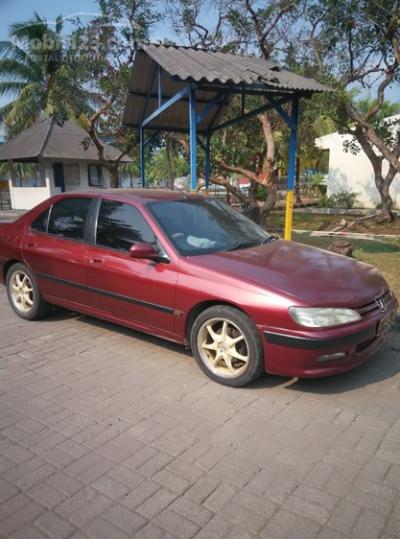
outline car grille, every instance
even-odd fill
[[[380,312],[385,312],[390,302],[391,292],[387,289],[383,294],[375,299],[368,303],[358,307],[357,310],[363,317],[367,317],[372,316]]]

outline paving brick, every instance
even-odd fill
[[[32,487],[25,492],[35,501],[39,503],[48,509],[51,509],[63,502],[67,497],[54,488],[47,484],[43,483]]]
[[[12,513],[6,518],[0,521],[0,532],[7,536],[8,536],[29,524],[33,522],[44,510],[43,506],[42,506],[35,502],[32,501],[17,511]]]
[[[355,539],[361,538],[366,539],[378,539],[383,528],[385,524],[385,518],[382,514],[375,511],[364,509],[361,514],[352,531],[351,537]]]
[[[109,521],[117,527],[121,529],[130,535],[130,536],[143,527],[147,524],[147,520],[135,512],[124,507],[118,504],[111,507],[103,514],[103,517]]]
[[[48,464],[44,464],[38,468],[24,477],[16,481],[16,484],[20,489],[25,490],[45,480],[58,471],[53,465]]]
[[[84,487],[84,484],[76,479],[68,475],[63,472],[58,472],[50,476],[46,481],[47,483],[68,497],[72,496]]]
[[[148,523],[145,527],[135,533],[132,537],[135,539],[159,539],[164,538],[165,534],[164,530],[163,530],[151,523]]]
[[[63,314],[35,325],[16,318],[5,304],[4,288],[0,288],[0,524],[0,539],[88,539],[128,537],[160,539],[187,537],[222,539],[398,539],[400,516],[400,379],[395,352],[388,346],[381,349],[373,363],[340,377],[299,382],[287,388],[278,378],[269,377],[259,386],[242,389],[227,388],[206,380],[188,355],[175,347],[90,319]]]
[[[231,529],[232,529],[230,525],[225,519],[218,515],[216,515],[203,527],[196,536],[196,539],[213,539],[225,537]]]
[[[170,490],[179,494],[182,494],[189,488],[190,484],[187,480],[179,477],[168,470],[164,469],[154,475],[152,479],[153,481]]]
[[[128,495],[121,499],[121,503],[129,508],[133,509],[140,505],[151,497],[155,493],[160,489],[160,486],[152,481],[148,480],[144,480],[140,485],[131,491]]]
[[[136,511],[143,516],[148,519],[152,518],[161,511],[169,505],[177,496],[176,494],[163,488],[161,488],[156,492],[142,504],[137,507]]]
[[[178,537],[181,539],[189,539],[195,535],[199,531],[199,527],[195,524],[182,516],[169,509],[166,509],[155,517],[154,521],[160,528],[164,529],[174,537]]]
[[[9,516],[26,506],[30,503],[31,499],[23,493],[20,493],[4,502],[0,506],[0,522],[4,520]]]
[[[203,527],[212,517],[213,513],[201,505],[195,503],[188,499],[184,497],[179,497],[170,504],[170,509],[187,519],[198,525],[199,527]]]
[[[88,536],[93,539],[128,539],[128,535],[103,518],[102,517],[98,517],[83,528],[83,532]]]
[[[196,483],[185,493],[185,497],[189,498],[196,503],[201,503],[207,498],[218,488],[221,483],[221,480],[211,475],[207,475],[203,477]]]
[[[46,535],[32,525],[29,525],[17,531],[10,536],[10,539],[48,539],[48,535]],[[6,536],[0,535],[2,539]]]
[[[266,539],[314,539],[318,534],[321,528],[318,524],[302,516],[291,513],[285,510],[279,510],[269,521],[263,530],[262,530],[260,535]]]
[[[363,509],[361,505],[355,503],[351,503],[346,500],[341,500],[335,509],[327,523],[328,527],[333,528],[333,529],[346,535],[350,534],[353,527],[361,514]]]
[[[220,510],[228,504],[237,493],[238,491],[236,488],[228,484],[222,483],[204,502],[204,506],[212,511],[216,512]]]
[[[234,501],[225,506],[221,512],[222,515],[228,522],[249,532],[256,535],[263,529],[266,524],[267,520],[265,517],[243,506],[238,505]]]
[[[11,498],[17,494],[18,494],[19,490],[17,487],[10,482],[0,477],[0,502],[4,502],[10,498]]]
[[[67,521],[56,514],[50,511],[43,513],[40,517],[36,519],[34,525],[45,533],[53,539],[64,539],[70,536],[74,531],[74,527]]]
[[[108,476],[103,476],[98,479],[92,483],[92,486],[104,494],[113,499],[117,500],[125,496],[129,493],[129,488],[119,483],[110,477]]]
[[[162,452],[158,452],[158,453],[146,462],[140,467],[138,471],[142,474],[147,477],[151,477],[161,470],[166,466],[172,461],[172,456]]]

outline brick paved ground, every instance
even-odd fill
[[[7,305],[3,288],[0,292],[0,537],[17,539],[72,538],[77,539],[186,538],[343,539],[392,539],[400,537],[400,335],[396,333],[374,361],[351,373],[336,378],[288,383],[287,379],[266,377],[250,388],[229,389],[208,381],[183,349],[88,318],[61,312],[47,320],[28,324],[14,316]]]

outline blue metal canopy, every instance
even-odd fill
[[[195,190],[197,186],[197,144],[198,140],[205,153],[205,180],[208,188],[210,177],[210,150],[212,133],[271,109],[276,110],[290,128],[290,142],[288,176],[287,217],[292,210],[295,175],[298,115],[299,99],[311,97],[315,93],[330,90],[313,79],[309,79],[282,69],[274,63],[258,58],[204,50],[188,47],[178,47],[148,44],[139,44],[136,53],[124,117],[124,125],[139,129],[140,137],[141,177],[142,186],[145,187],[145,148],[152,138],[145,140],[145,131],[153,131],[153,135],[159,131],[188,133],[190,141],[190,167],[191,189]],[[223,121],[223,117],[234,95],[240,95],[242,102],[241,113],[235,118]],[[265,104],[245,113],[247,95],[256,95],[264,98]],[[282,105],[291,103],[291,110],[288,114]]]

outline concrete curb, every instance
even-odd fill
[[[358,239],[373,240],[378,241],[386,239],[400,239],[399,235],[368,234],[362,233],[347,232],[339,231],[335,232],[331,231],[315,231],[307,230],[293,229],[293,232],[301,234],[309,234],[310,236],[331,237],[346,237],[350,239]]]

